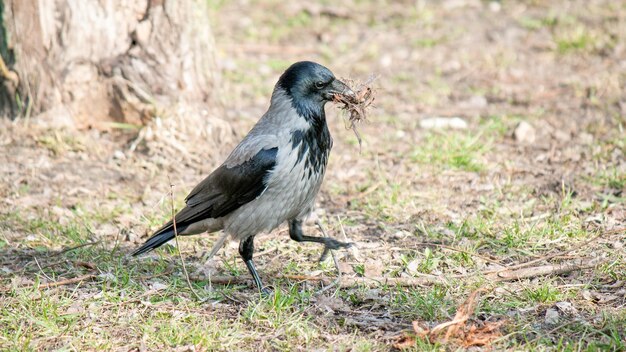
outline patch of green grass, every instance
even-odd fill
[[[209,7],[212,11],[217,11],[224,6],[227,1],[225,0],[206,0]]]
[[[534,115],[527,116],[529,115],[522,116],[513,114],[514,115],[495,115],[481,116],[479,123],[480,131],[485,134],[490,136],[495,139],[499,139],[504,137],[512,131],[513,129],[520,121],[533,119],[539,117]]]
[[[595,208],[591,205],[581,209],[581,204],[570,191],[564,189],[564,194],[557,196],[540,199],[529,196],[525,206],[513,212],[502,209],[498,202],[487,204],[477,213],[469,216],[457,223],[449,223],[448,228],[454,232],[457,238],[465,238],[475,241],[479,241],[483,246],[487,244],[489,251],[504,255],[510,254],[519,255],[530,255],[553,249],[553,242],[561,243],[572,241],[583,241],[594,235],[585,228],[583,219],[587,216],[585,212],[593,212]],[[537,219],[533,219],[539,210],[543,215],[547,209],[554,209],[554,214]]]
[[[428,322],[440,321],[448,318],[451,312],[454,308],[453,302],[448,297],[448,290],[445,286],[435,285],[425,290],[416,289],[406,289],[398,287],[389,287],[388,292],[390,296],[390,307],[398,312],[398,314],[410,320],[430,321]]]
[[[19,212],[4,214],[0,214],[0,220],[6,227],[11,229],[15,233],[22,233],[24,238],[28,239],[28,246],[35,249],[40,248],[44,250],[49,246],[57,246],[61,245],[70,246],[74,246],[83,244],[89,240],[92,234],[90,229],[87,225],[81,224],[77,221],[72,221],[65,224],[61,224],[57,221],[51,220],[43,216],[29,217],[24,219]]]
[[[582,221],[568,213],[560,216],[555,216],[538,223],[529,223],[520,219],[516,220],[511,224],[503,227],[501,231],[491,243],[494,245],[502,245],[501,250],[506,252],[510,249],[515,249],[524,252],[531,253],[549,248],[549,242],[561,239],[578,238],[584,239],[589,236],[588,232],[582,227]]]
[[[69,298],[64,297],[40,295],[33,289],[11,294],[4,298],[5,302],[11,302],[11,304],[4,304],[0,305],[0,323],[3,327],[0,333],[1,338],[0,345],[2,340],[9,342],[14,346],[26,349],[33,348],[30,333],[35,331],[39,334],[53,336],[61,334],[68,330],[71,330],[76,323],[78,319],[77,315],[63,313],[72,302]]]
[[[36,138],[37,143],[41,146],[51,151],[56,156],[63,154],[70,151],[74,151],[76,152],[85,150],[85,143],[77,136],[64,133],[61,131],[53,130],[55,131],[50,131],[46,134],[41,135]]]
[[[622,351],[626,346],[625,341],[626,335],[622,328],[625,321],[623,318],[612,317],[606,320],[602,319],[592,324],[575,319],[564,323],[552,329],[547,334],[541,327],[520,326],[519,329],[514,331],[514,338],[508,341],[505,345],[518,348],[523,345],[525,350],[544,350],[569,351]]]
[[[558,53],[563,54],[567,54],[572,52],[585,51],[593,48],[596,39],[585,26],[579,25],[569,30],[561,32],[555,36],[554,40],[557,46]]]
[[[423,37],[422,38],[418,38],[413,41],[413,46],[420,48],[432,48],[436,46],[444,43],[445,39],[446,38],[440,37],[442,38],[438,38],[430,37],[432,38]]]
[[[619,170],[615,168],[604,170],[600,170],[595,176],[585,178],[593,184],[598,186],[605,187],[617,190],[621,190],[626,188],[626,173]]]
[[[267,65],[273,70],[278,72],[282,72],[292,64],[292,62],[286,60],[278,59],[270,59],[267,61]]]
[[[428,274],[436,270],[441,262],[442,257],[440,253],[435,254],[430,248],[426,247],[422,253],[418,252],[410,254],[411,255],[403,254],[401,255],[400,259],[406,269],[408,269],[408,266],[413,263],[417,263],[417,267],[413,268],[418,272]]]
[[[617,281],[626,280],[626,256],[622,251],[621,256],[618,254],[616,254],[614,259],[600,266],[599,271],[605,274],[610,278]]]
[[[474,135],[469,133],[449,131],[443,132],[431,131],[425,136],[424,140],[416,144],[416,147],[411,155],[411,159],[415,162],[450,169],[455,169],[472,172],[479,172],[484,170],[484,165],[480,159],[491,147],[491,137],[485,137],[480,133]]]
[[[479,239],[486,237],[494,238],[496,234],[497,229],[494,223],[496,221],[494,214],[476,214],[463,219],[458,225],[454,223],[449,223],[448,227],[456,233],[460,238]]]
[[[518,23],[524,28],[531,30],[538,30],[544,28],[552,28],[556,26],[558,22],[558,18],[552,14],[550,14],[544,17],[535,17],[525,16],[518,19]]]
[[[307,346],[315,339],[319,336],[319,332],[312,325],[311,318],[304,313],[304,308],[309,304],[310,292],[300,290],[300,285],[292,285],[286,290],[277,287],[269,297],[262,298],[257,302],[249,302],[247,308],[242,311],[242,318],[248,323],[258,327],[262,327],[276,331],[281,331],[281,335],[282,339],[277,339],[271,342],[272,348],[282,350],[288,349],[297,341],[296,345]]]
[[[527,301],[539,303],[553,303],[558,301],[562,299],[561,291],[548,283],[544,283],[544,284],[534,287],[525,288],[522,294],[523,298]]]
[[[196,346],[200,345],[220,349],[225,347],[218,342],[227,339],[235,339],[237,336],[237,328],[241,328],[239,323],[231,321],[220,321],[201,314],[201,310],[189,313],[181,311],[170,312],[162,310],[150,315],[138,328],[144,336],[150,336],[151,338],[148,344],[155,348],[162,346],[175,347],[179,346],[192,345]]]
[[[303,10],[304,11],[300,11],[294,15],[286,17],[279,16],[275,17],[272,21],[271,27],[271,31],[268,39],[272,42],[279,42],[289,36],[293,34],[294,30],[305,27],[311,24],[313,20],[311,16],[308,12]]]
[[[377,189],[361,199],[356,199],[350,203],[350,208],[361,211],[370,217],[391,223],[399,220],[405,213],[400,212],[401,209],[412,209],[414,201],[412,197],[412,192],[408,192],[405,184],[391,182],[389,183],[383,183],[377,187]]]

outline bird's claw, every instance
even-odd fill
[[[259,290],[261,297],[266,298],[270,297],[272,295],[273,291],[273,289],[267,286],[264,287],[259,289]]]
[[[325,242],[324,243],[324,249],[322,254],[318,262],[322,262],[327,259],[329,252],[330,254],[330,250],[334,250],[342,248],[348,248],[352,246],[353,244],[351,243],[341,242],[331,238],[327,238]]]

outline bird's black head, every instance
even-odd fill
[[[283,89],[292,100],[293,105],[300,115],[308,119],[314,119],[323,118],[324,114],[324,107],[327,102],[332,100],[335,94],[354,95],[354,93],[348,88],[346,84],[336,79],[331,71],[322,65],[308,61],[302,61],[296,63],[291,66],[283,73],[278,82],[277,86]]]

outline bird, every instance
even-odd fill
[[[219,249],[227,236],[239,242],[239,253],[259,291],[263,294],[269,294],[270,290],[264,286],[253,261],[255,235],[269,232],[286,222],[290,238],[298,242],[313,242],[324,244],[323,258],[329,250],[351,247],[351,243],[341,242],[333,238],[304,235],[303,223],[314,209],[315,201],[323,180],[333,142],[326,120],[325,105],[339,95],[355,98],[355,93],[326,67],[312,61],[301,61],[293,64],[286,69],[275,84],[268,109],[221,165],[195,186],[185,199],[185,207],[174,216],[175,222],[171,220],[165,224],[131,254],[136,256],[157,248],[178,235],[190,235],[223,230],[224,235],[214,247],[212,254]]]

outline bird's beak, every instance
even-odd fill
[[[356,94],[343,82],[337,79],[335,79],[328,87],[325,93],[324,98],[328,100],[333,100],[334,96],[337,94],[345,96],[352,98],[356,98]]]

